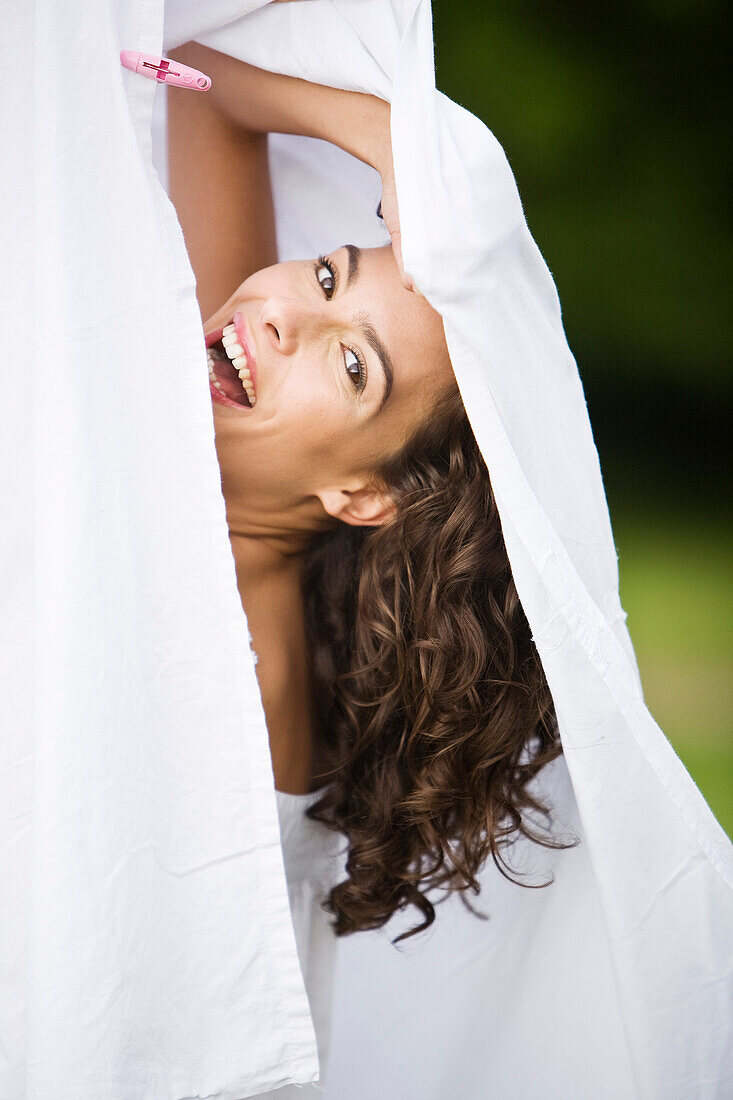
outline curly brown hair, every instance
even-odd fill
[[[521,834],[548,848],[570,847],[530,828],[522,813],[530,808],[549,819],[548,809],[526,789],[540,770],[562,752],[551,694],[513,580],[489,475],[455,386],[406,446],[378,471],[396,503],[395,515],[380,527],[338,526],[313,538],[303,575],[303,598],[316,706],[316,732],[331,781],[307,815],[348,838],[347,878],[334,886],[324,904],[337,936],[382,927],[395,912],[414,904],[424,920],[393,942],[425,930],[436,918],[429,891],[480,893],[477,875],[489,853],[504,876],[515,883],[500,850]]]

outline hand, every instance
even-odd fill
[[[300,134],[329,141],[371,166],[380,173],[382,184],[381,213],[390,236],[401,282],[409,290],[419,292],[410,276],[405,273],[402,257],[401,234],[392,158],[390,124],[391,107],[388,102],[372,95],[343,90],[262,70],[196,43],[188,43],[170,55],[207,73],[212,79],[212,88],[207,98],[231,124],[251,134],[274,132]]]
[[[371,157],[367,158],[380,173],[382,184],[382,196],[379,208],[379,212],[390,235],[394,255],[402,284],[409,290],[420,294],[412,278],[405,273],[402,257],[400,224],[391,150],[391,142],[389,131],[380,143],[382,147],[378,162],[374,164]],[[288,0],[271,0],[271,2],[288,2]],[[389,114],[387,114],[387,130],[389,126]]]
[[[383,165],[375,165],[379,170],[382,182],[382,196],[379,211],[391,238],[391,242],[401,281],[405,288],[416,293],[420,293],[410,275],[405,272],[402,256],[401,235],[397,198],[391,149],[384,152]]]

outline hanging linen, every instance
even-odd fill
[[[283,869],[267,733],[228,536],[217,460],[203,336],[192,274],[176,215],[152,167],[150,123],[156,85],[120,67],[120,49],[162,51],[163,0],[64,4],[41,0],[6,11],[0,43],[5,75],[2,302],[2,615],[3,654],[0,881],[0,1096],[8,1100],[176,1100],[195,1096],[234,1100],[289,1082],[310,1082],[318,1076],[315,1038],[296,950]]]
[[[195,283],[175,215],[154,170],[150,124],[155,85],[119,68],[119,49],[164,52],[191,38],[261,66],[391,100],[392,137],[406,268],[443,318],[456,377],[493,481],[514,576],[555,700],[565,754],[539,776],[560,828],[578,835],[582,844],[559,854],[520,844],[511,862],[552,887],[527,892],[485,869],[481,922],[451,898],[428,935],[394,949],[400,922],[340,941],[332,1054],[325,1081],[326,1100],[513,1097],[719,1097],[731,1090],[730,995],[733,859],[730,844],[646,707],[618,593],[616,554],[582,388],[562,331],[556,290],[526,227],[504,152],[483,124],[435,90],[429,3],[424,0],[312,0],[280,5],[167,3],[158,0],[65,7],[42,1],[16,7],[1,37],[7,86],[19,89],[3,118],[14,171],[4,175],[2,443],[4,688],[0,1095],[24,1100],[235,1099],[318,1076],[315,1043],[288,913],[266,728],[227,536]],[[326,204],[318,142],[283,137],[272,140],[280,255],[312,255],[346,241],[379,243],[374,173],[349,168],[336,222]],[[233,673],[221,692],[222,661]]]
[[[381,932],[361,933],[341,940],[332,1054],[325,1081],[327,1100],[482,1098],[717,1097],[733,1090],[730,980],[733,957],[733,848],[645,705],[636,660],[619,599],[617,558],[599,464],[578,371],[565,339],[555,285],[527,227],[515,182],[503,150],[483,123],[436,90],[429,0],[313,0],[221,12],[206,20],[190,2],[167,4],[166,49],[192,39],[259,67],[385,98],[392,103],[391,129],[405,268],[443,319],[451,360],[471,423],[491,475],[515,582],[555,701],[565,755],[540,774],[536,789],[553,808],[557,835],[579,837],[579,847],[551,853],[527,842],[516,843],[509,860],[535,884],[556,877],[549,889],[531,892],[505,882],[492,864],[484,869],[480,907],[491,919],[481,922],[453,898],[438,907],[436,927],[395,949],[390,940],[415,922],[413,913],[396,916]],[[350,240],[363,245],[382,243],[373,213],[380,186],[373,172],[320,141],[283,135],[270,139],[280,258],[312,256]],[[333,178],[341,185],[335,225],[333,218]]]

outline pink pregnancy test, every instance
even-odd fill
[[[164,84],[201,91],[208,91],[211,86],[211,79],[205,74],[179,62],[156,55],[135,51],[123,50],[120,54],[120,60],[122,65],[132,71]]]

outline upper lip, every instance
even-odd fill
[[[253,343],[246,320],[241,312],[236,312],[232,322],[234,324],[238,342],[242,346],[247,363],[252,379],[252,383],[256,398],[258,396],[257,375],[256,371],[257,369],[256,360]]]

